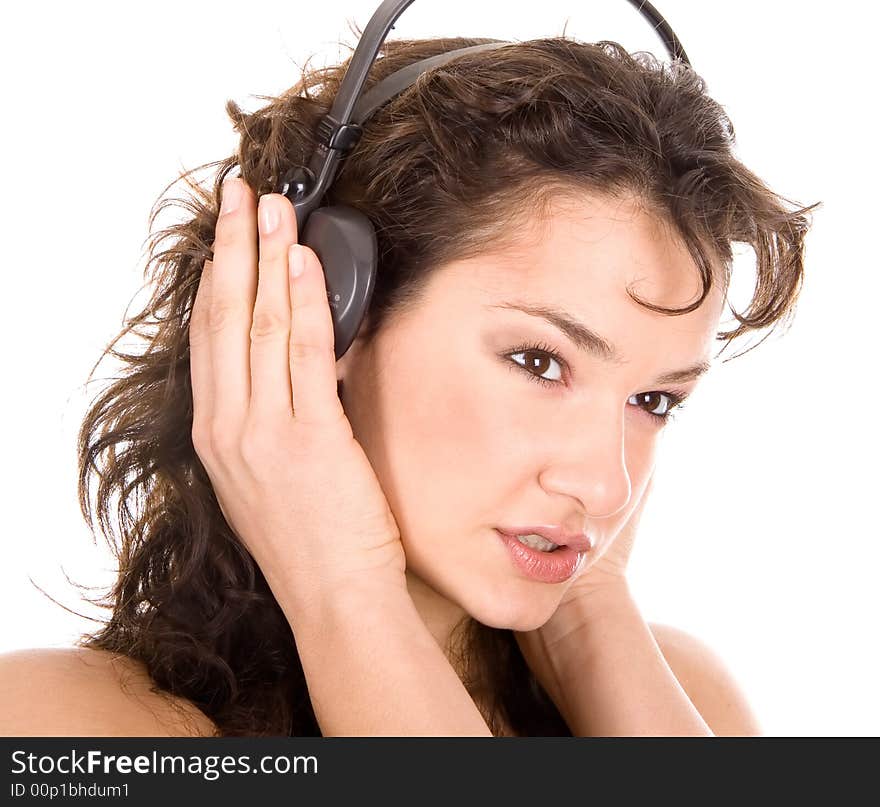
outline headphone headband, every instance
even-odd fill
[[[318,124],[317,145],[308,166],[298,166],[288,170],[277,184],[277,192],[287,197],[295,209],[298,240],[316,253],[323,268],[334,330],[334,349],[337,360],[345,353],[356,337],[371,300],[378,266],[378,246],[375,230],[369,219],[360,211],[345,205],[321,206],[322,200],[335,178],[340,161],[359,142],[363,125],[377,109],[410,86],[425,72],[445,64],[464,54],[497,48],[512,43],[497,40],[436,55],[399,69],[361,96],[367,75],[394,23],[413,0],[384,0],[367,25],[351,59],[329,112]],[[650,21],[674,59],[690,63],[677,37],[656,9],[645,0],[627,0]]]
[[[367,76],[385,39],[397,20],[414,0],[384,0],[366,26],[329,112],[320,122],[317,131],[318,143],[307,168],[300,166],[288,172],[279,184],[277,192],[287,196],[294,206],[300,233],[310,213],[318,206],[335,178],[341,160],[358,142],[364,124],[376,110],[413,84],[424,72],[443,65],[463,54],[494,49],[510,43],[501,40],[446,52],[409,65],[393,73],[361,96]],[[690,65],[688,57],[675,33],[662,16],[647,0],[627,0],[652,24],[672,58]]]

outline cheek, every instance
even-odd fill
[[[442,496],[439,506],[448,508],[451,496],[455,496],[456,506],[461,506],[475,497],[490,506],[486,499],[493,489],[507,488],[512,475],[519,469],[533,466],[536,447],[544,444],[553,436],[547,432],[547,409],[528,396],[530,389],[518,390],[515,378],[508,379],[506,375],[489,372],[482,366],[478,369],[468,368],[414,383],[405,392],[406,405],[395,407],[397,423],[393,425],[396,466],[409,467],[409,479],[423,480]],[[431,499],[430,490],[420,497],[423,501]]]
[[[469,531],[483,523],[497,498],[494,489],[503,483],[507,465],[505,452],[509,435],[503,422],[504,412],[497,399],[497,384],[492,398],[492,385],[472,368],[456,368],[449,371],[400,375],[406,382],[396,384],[394,392],[387,390],[383,408],[389,415],[383,429],[384,456],[380,479],[402,532],[407,535]]]
[[[413,385],[405,405],[397,407],[398,423],[395,429],[395,450],[401,461],[409,465],[412,480],[420,480],[446,495],[449,491],[470,489],[492,461],[491,452],[498,425],[494,414],[479,385],[454,378],[432,378]]]

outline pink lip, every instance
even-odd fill
[[[554,584],[562,583],[572,578],[581,566],[586,554],[568,546],[562,546],[551,552],[542,552],[523,544],[514,537],[496,529],[496,533],[506,548],[513,565],[522,574],[531,579],[545,583]]]
[[[592,547],[592,541],[585,533],[570,533],[555,525],[542,525],[538,526],[497,527],[499,532],[514,538],[520,535],[535,534],[541,536],[555,544],[567,546],[578,551],[588,552]]]

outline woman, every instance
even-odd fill
[[[292,206],[273,190],[279,174],[311,154],[315,126],[328,109],[347,65],[307,73],[296,87],[252,115],[227,105],[241,137],[239,153],[219,163],[210,194],[193,182],[192,219],[156,234],[154,299],[121,332],[146,336],[139,355],[109,350],[129,368],[89,410],[80,433],[80,497],[86,519],[110,534],[117,505],[120,575],[106,602],[113,615],[74,651],[10,653],[0,666],[5,734],[534,735],[749,734],[759,731],[741,692],[711,652],[679,630],[645,624],[628,589],[625,573],[664,424],[710,365],[712,343],[773,325],[793,312],[802,281],[807,208],[792,210],[732,155],[733,127],[696,74],[679,64],[668,68],[608,41],[591,46],[555,37],[467,55],[428,75],[373,115],[327,197],[363,211],[376,226],[381,264],[369,313],[352,347],[335,362],[329,309],[317,255],[299,247]],[[753,299],[733,331],[717,334],[736,240],[755,248],[758,280]],[[411,62],[480,40],[386,41],[370,83]],[[242,178],[221,182],[239,164]]]

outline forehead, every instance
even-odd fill
[[[597,196],[585,196],[575,199],[564,198],[555,201],[546,217],[533,219],[529,226],[511,235],[506,244],[496,250],[488,250],[466,270],[471,278],[488,290],[509,285],[511,269],[515,270],[518,283],[549,291],[563,286],[603,293],[603,299],[621,294],[628,286],[654,304],[666,307],[680,307],[694,301],[701,289],[698,269],[684,242],[670,227],[631,198],[613,199]]]
[[[516,302],[562,310],[617,346],[624,359],[644,353],[646,345],[660,345],[680,359],[708,357],[723,306],[723,290],[717,281],[700,307],[689,314],[671,316],[647,309],[628,296],[627,289],[653,305],[677,309],[697,301],[703,287],[698,268],[681,237],[631,197],[617,199],[588,195],[561,198],[548,208],[551,214],[511,234],[506,244],[475,257],[451,263],[435,275],[429,297],[437,304],[455,306],[460,314],[469,313],[478,316],[527,316],[497,308],[498,303]]]

